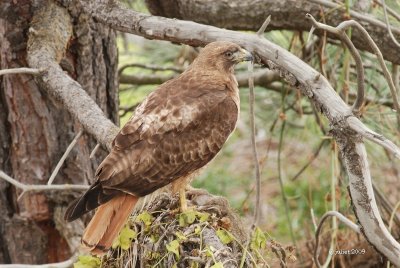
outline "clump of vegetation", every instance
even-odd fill
[[[100,260],[81,256],[74,268],[89,268],[99,264],[103,267],[191,267],[195,268],[206,267],[269,267],[269,263],[276,262],[284,262],[288,259],[293,259],[293,247],[283,248],[279,243],[267,238],[268,234],[262,232],[260,228],[255,228],[250,238],[248,234],[250,230],[243,225],[240,219],[230,208],[225,198],[213,196],[202,190],[195,190],[188,193],[189,210],[181,213],[179,209],[178,197],[172,198],[166,194],[161,195],[142,211],[132,216],[121,232],[118,238],[114,241],[112,250]]]

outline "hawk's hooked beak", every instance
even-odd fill
[[[235,59],[237,62],[248,61],[253,61],[254,59],[252,54],[246,50],[244,49],[240,49],[239,51],[235,53]]]

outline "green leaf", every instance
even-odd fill
[[[168,244],[166,246],[167,251],[175,254],[178,260],[179,260],[180,255],[179,254],[179,245],[180,247],[178,240],[173,240]]]
[[[200,223],[202,223],[208,220],[210,215],[209,213],[203,212],[197,212],[196,215],[199,220]]]
[[[182,232],[178,231],[176,232],[175,233],[176,237],[177,237],[179,242],[182,241],[188,240],[187,239],[187,238]]]
[[[252,237],[251,243],[251,247],[252,249],[256,249],[265,248],[266,246],[267,239],[265,235],[260,228],[257,227],[254,231]]]
[[[181,227],[183,227],[193,223],[196,219],[196,211],[192,210],[189,210],[184,212],[180,214],[179,215],[179,223]]]
[[[75,263],[74,264],[74,268],[96,268],[100,266],[101,262],[102,261],[98,258],[93,256],[86,255],[84,255],[78,257],[78,261]]]
[[[113,248],[121,247],[121,249],[128,250],[130,247],[132,240],[136,238],[137,237],[137,233],[128,226],[130,225],[126,225],[120,232],[119,235],[114,241],[112,245],[112,249]]]
[[[219,229],[221,230],[216,231],[216,233],[218,237],[221,241],[224,244],[228,244],[234,240],[232,235],[227,231],[223,229]]]
[[[209,268],[224,268],[223,265],[223,263],[222,262],[218,262],[216,263]]]
[[[154,218],[153,217],[153,216],[146,211],[143,212],[136,217],[136,222],[141,222],[139,221],[143,222],[146,227],[150,226],[151,225]]]
[[[194,232],[196,235],[200,234],[201,230],[201,227],[199,226],[197,226],[194,231]]]

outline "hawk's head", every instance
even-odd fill
[[[203,67],[216,68],[221,71],[225,71],[229,72],[233,71],[233,67],[238,63],[244,61],[252,61],[253,57],[251,53],[245,50],[238,45],[234,43],[225,41],[218,41],[210,43],[203,48],[196,59],[197,64],[201,64]]]

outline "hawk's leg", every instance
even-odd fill
[[[183,187],[179,189],[180,201],[180,206],[181,212],[185,212],[188,211],[188,208],[186,196],[186,192],[185,187]]]

